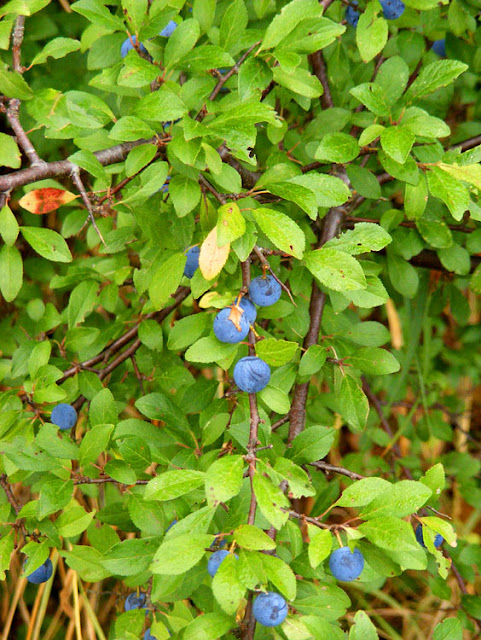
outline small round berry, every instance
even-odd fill
[[[75,408],[68,404],[64,403],[61,403],[53,408],[51,415],[51,422],[56,425],[62,430],[68,430],[75,426],[78,418]]]
[[[446,44],[445,39],[441,39],[434,41],[434,42],[431,48],[433,52],[437,54],[440,57],[446,57]]]
[[[140,593],[138,597],[135,592],[129,594],[125,600],[124,605],[124,611],[128,611],[141,608],[145,604],[146,597],[144,593]]]
[[[259,594],[253,603],[253,614],[255,619],[264,626],[269,627],[279,626],[285,619],[287,617],[288,607],[286,600],[279,594],[274,592],[268,592]]]
[[[143,640],[157,640],[155,636],[152,635],[150,629],[147,629],[144,634]]]
[[[192,278],[199,265],[200,246],[194,246],[187,250],[186,254],[187,258],[186,263],[184,269],[184,274],[188,279]]]
[[[270,368],[268,364],[260,358],[253,356],[246,356],[238,361],[235,365],[233,375],[236,385],[243,391],[250,393],[257,393],[266,387],[270,379]]]
[[[257,310],[254,304],[248,298],[244,297],[240,301],[238,306],[244,311],[244,314],[248,321],[250,325],[254,325],[257,315]]]
[[[248,319],[244,313],[239,316],[239,321],[240,331],[236,326],[233,321],[228,318],[233,310],[229,307],[227,307],[218,312],[214,320],[213,327],[214,333],[221,342],[234,344],[243,340],[248,334],[250,326]]]
[[[404,13],[405,9],[405,3],[401,0],[379,0],[382,7],[384,17],[388,20],[395,20],[399,18]]]
[[[347,582],[355,580],[361,573],[364,567],[364,558],[360,550],[356,548],[353,553],[348,547],[341,547],[332,553],[329,560],[329,566],[332,573],[338,580]]]
[[[271,274],[266,276],[260,276],[253,279],[249,287],[249,296],[252,302],[259,306],[263,307],[272,305],[279,300],[282,292],[281,286]]]
[[[218,570],[221,564],[224,560],[229,554],[229,550],[220,549],[211,555],[208,561],[208,565],[207,569],[210,576],[214,577]],[[234,558],[238,559],[238,555],[234,554]]]
[[[30,574],[26,576],[27,581],[33,584],[39,584],[43,583],[47,581],[51,578],[53,571],[53,566],[50,558],[48,558],[43,564]]]
[[[418,524],[418,525],[415,531],[415,535],[416,539],[421,546],[425,548],[426,548],[423,537],[423,528],[422,524]],[[434,541],[434,545],[436,548],[440,546],[441,546],[444,541],[444,537],[439,534],[436,534]]]
[[[345,15],[347,23],[356,28],[359,21],[360,16],[360,12],[355,9],[353,5],[358,5],[358,1],[354,0],[346,9]]]

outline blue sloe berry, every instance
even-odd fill
[[[52,575],[53,571],[53,566],[50,558],[48,558],[43,564],[30,574],[26,576],[27,581],[33,584],[40,584],[45,582],[49,580]]]
[[[229,550],[221,549],[211,555],[208,561],[208,565],[207,569],[210,576],[214,577],[218,570],[221,564],[224,560],[229,554]],[[238,555],[234,554],[234,558],[238,559]]]
[[[53,408],[51,415],[51,422],[56,425],[62,430],[68,430],[75,426],[78,417],[75,408],[68,404],[64,403],[61,403]]]
[[[234,368],[233,376],[235,382],[240,389],[248,393],[257,393],[266,387],[270,379],[270,368],[268,364],[260,358],[255,356],[246,356],[238,361]]]
[[[184,269],[184,274],[188,279],[192,278],[199,265],[200,246],[193,246],[188,250],[186,254],[187,258],[186,263]]]
[[[264,626],[269,627],[279,626],[286,618],[288,611],[288,606],[286,601],[280,594],[273,592],[268,592],[259,594],[253,603],[253,614],[255,619]]]
[[[263,307],[272,305],[279,300],[282,290],[281,286],[271,274],[266,276],[260,276],[253,279],[249,287],[249,298],[257,305]]]
[[[446,43],[444,38],[434,41],[434,42],[431,48],[433,52],[437,54],[440,57],[446,57]]]
[[[347,582],[355,580],[361,573],[364,567],[364,558],[360,550],[356,548],[353,553],[348,547],[341,547],[332,553],[329,560],[329,566],[332,573],[338,580]]]
[[[382,7],[384,17],[389,20],[395,20],[399,18],[403,14],[405,10],[405,3],[401,0],[379,0]]]
[[[240,331],[229,318],[229,316],[232,310],[229,306],[218,312],[214,320],[213,327],[214,333],[221,342],[228,343],[237,343],[243,340],[248,334],[250,326],[249,322],[245,314],[241,314],[239,321]]]

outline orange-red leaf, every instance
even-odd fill
[[[32,190],[20,199],[19,203],[21,207],[34,214],[44,214],[56,209],[78,197],[78,196],[70,192],[64,190],[53,188],[42,188],[40,189]]]

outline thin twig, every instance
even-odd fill
[[[239,68],[249,55],[262,41],[261,40],[254,43],[241,57],[237,62],[227,73],[223,75],[210,95],[208,100],[213,101],[215,99],[223,86],[227,81],[233,75],[238,72]]]
[[[104,246],[107,247],[104,239],[95,221],[93,208],[85,188],[82,181],[80,177],[80,170],[78,166],[74,165],[72,167],[71,176],[72,180],[77,188],[88,211],[89,218],[92,225]]]
[[[336,473],[347,477],[353,480],[360,480],[365,478],[366,476],[361,475],[343,467],[338,466],[334,465],[321,461],[315,461],[317,462],[308,463],[309,465],[319,469],[328,473]]]

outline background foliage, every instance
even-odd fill
[[[388,22],[377,0],[361,1],[358,29],[345,24],[346,3],[329,0],[193,0],[77,0],[11,0],[0,8],[0,93],[6,131],[0,134],[0,290],[3,297],[0,322],[0,534],[2,638],[139,639],[150,624],[155,637],[211,640],[222,637],[340,640],[476,638],[481,618],[479,368],[481,266],[481,145],[481,36],[478,0],[408,0],[402,17]],[[248,344],[222,344],[212,334],[213,315],[247,288],[250,279],[269,269],[285,284],[283,295],[274,306],[262,308]],[[239,392],[231,380],[234,363],[254,351],[272,367],[271,383],[258,395]],[[271,630],[255,624],[251,612],[253,593],[266,588],[281,593],[291,605],[286,623]],[[328,555],[343,542],[360,548],[367,562],[359,581],[338,584],[328,569]],[[61,401],[73,404],[81,415],[74,432],[61,432],[48,421],[52,407]],[[221,533],[240,558],[228,557],[212,580],[205,567]],[[25,556],[30,572],[51,556],[55,578],[37,588],[20,577]],[[183,276],[186,248],[201,244],[201,267],[190,281]],[[137,588],[148,592],[148,610],[123,611],[123,597]],[[133,50],[122,60],[119,49],[128,34],[135,35],[149,53]],[[423,520],[427,551],[416,542],[413,527]],[[433,41],[446,38],[445,60],[430,49]],[[157,35],[172,19],[179,25],[169,38]],[[446,539],[441,551],[431,544],[437,531]]]

